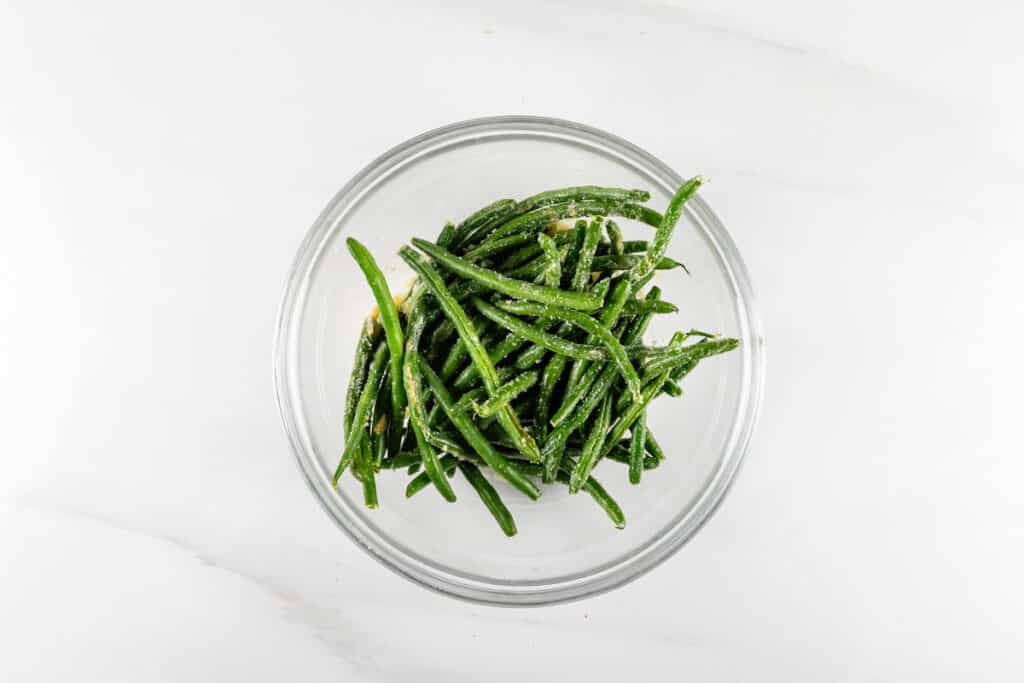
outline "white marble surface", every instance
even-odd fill
[[[854,2],[677,1],[669,3],[443,3],[428,9],[410,3],[4,3],[0,8],[0,219],[3,249],[0,481],[0,681],[522,681],[584,676],[591,681],[1004,681],[1024,678],[1020,619],[1024,610],[1024,438],[1020,406],[1024,225],[1024,109],[1020,3]],[[285,273],[305,229],[341,183],[378,153],[419,132],[451,121],[503,112],[545,114],[588,122],[650,149],[679,170],[712,176],[704,195],[726,221],[753,274],[768,332],[770,382],[752,456],[724,506],[692,543],[662,567],[623,589],[585,602],[527,611],[472,606],[435,595],[390,575],[341,535],[313,501],[291,459],[274,406],[270,368],[272,328]]]

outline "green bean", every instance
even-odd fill
[[[634,423],[645,410],[650,401],[659,393],[662,386],[669,376],[669,371],[665,371],[645,386],[641,400],[630,405],[618,416],[615,422],[611,427],[606,445],[598,459],[604,455],[610,444],[617,442]],[[596,461],[589,464],[592,468]]]
[[[473,404],[488,395],[484,387],[477,387],[467,391],[461,395],[454,405],[456,409],[463,413],[469,414],[472,409]]]
[[[469,353],[466,344],[463,339],[457,338],[451,346],[441,365],[441,376],[447,380],[456,374],[462,366],[462,362],[468,357]]]
[[[629,479],[630,483],[635,485],[640,483],[645,455],[645,446],[647,433],[646,424],[646,413],[642,411],[631,429],[632,437],[630,450]]]
[[[730,351],[738,347],[739,340],[731,338],[720,338],[707,340],[687,346],[647,359],[643,363],[643,369],[646,375],[652,376],[658,374],[663,370],[672,368],[687,362],[698,360]]]
[[[431,484],[431,478],[424,472],[418,475],[410,481],[407,485],[405,493],[406,498],[410,498],[423,489]],[[457,467],[458,459],[451,455],[446,454],[440,458],[439,464],[446,475],[450,476]]]
[[[628,466],[630,462],[630,454],[617,449],[606,454],[603,459],[620,463]],[[643,467],[644,471],[656,469],[660,466],[660,462],[653,456],[648,455],[644,458]]]
[[[370,509],[376,509],[378,505],[378,499],[373,458],[370,446],[365,438],[361,442],[353,467],[353,472],[362,485],[365,506]]]
[[[483,461],[510,484],[532,499],[540,497],[540,490],[512,464],[499,453],[483,434],[480,427],[474,423],[467,413],[457,410],[455,402],[439,376],[427,365],[423,363],[422,371],[435,397],[446,413],[453,424],[470,446]],[[519,449],[518,439],[513,442],[514,448]]]
[[[537,285],[507,277],[495,271],[479,267],[431,243],[413,238],[414,245],[450,271],[483,284],[489,288],[501,292],[510,296],[583,310],[593,310],[601,307],[603,301],[590,292],[566,292],[562,290],[541,285]]]
[[[482,417],[488,417],[493,415],[501,408],[507,405],[515,398],[535,384],[538,379],[538,372],[528,372],[518,376],[499,387],[494,396],[482,403],[473,405],[475,412]]]
[[[517,214],[523,214],[547,206],[572,202],[579,202],[597,200],[603,200],[619,202],[648,202],[651,194],[645,190],[616,188],[593,186],[575,186],[542,192],[527,198],[518,203],[515,210]]]
[[[644,263],[647,256],[636,254],[613,255],[607,254],[594,257],[591,269],[596,272],[609,272],[635,269]],[[655,264],[654,270],[667,270],[678,268],[686,269],[684,264],[668,257],[661,257]],[[636,279],[646,277],[647,272],[632,276]]]
[[[625,517],[620,507],[617,503],[597,480],[591,476],[584,483],[582,488],[605,512],[618,529],[625,528]],[[543,466],[534,464],[523,464],[524,471],[535,476],[542,475]],[[570,482],[570,475],[561,469],[557,474],[557,481],[567,486]]]
[[[390,389],[390,368],[385,366],[384,375],[381,379],[380,391],[374,402],[370,433],[370,442],[374,465],[378,465],[387,452],[387,443],[389,435],[388,429],[389,425]]]
[[[560,319],[576,326],[594,336],[606,350],[610,358],[624,378],[631,394],[638,399],[640,395],[640,380],[623,347],[607,327],[585,314],[576,311],[526,302],[500,301],[496,305],[506,312]],[[600,360],[591,354],[585,357],[590,360]]]
[[[466,252],[463,257],[469,261],[475,262],[494,255],[525,244],[533,241],[533,237],[529,234],[523,233],[510,235],[501,239],[493,241],[487,241]]]
[[[548,417],[555,389],[564,371],[567,361],[565,356],[556,355],[550,359],[543,372],[541,386],[536,403],[536,413],[537,423],[535,429],[539,439],[546,437],[548,426]],[[544,479],[549,482],[549,477]]]
[[[509,217],[514,211],[517,203],[512,199],[500,199],[482,208],[463,221],[456,229],[450,243],[455,250],[460,249],[466,245],[476,241],[487,234],[488,228],[495,226]]]
[[[655,227],[661,223],[661,215],[647,207],[619,200],[596,199],[550,205],[515,217],[493,230],[486,239],[493,241],[511,234],[523,232],[534,233],[550,224],[563,219],[590,216],[618,215],[643,221]]]
[[[443,348],[446,341],[452,337],[455,333],[455,327],[448,318],[442,318],[434,327],[426,347],[439,350]],[[428,315],[428,319],[437,319],[432,315]],[[444,315],[437,311],[438,315]]]
[[[689,360],[671,369],[669,376],[669,380],[662,384],[660,393],[666,393],[665,386],[671,382],[677,382],[696,367],[699,361],[697,360]],[[630,404],[630,400],[624,395],[618,399],[615,410],[620,411],[625,410]],[[657,373],[651,373],[647,372],[642,378],[642,382],[646,385],[649,381],[653,381],[658,375]],[[678,374],[678,377],[673,378],[673,374]]]
[[[382,375],[384,365],[388,360],[388,346],[386,340],[381,340],[377,345],[373,355],[363,388],[353,414],[351,426],[347,435],[343,451],[333,477],[333,485],[336,486],[343,472],[356,453],[359,444],[365,436],[375,396],[379,390],[378,385]]]
[[[670,378],[673,382],[677,382],[696,367],[698,361],[694,360],[679,364],[671,371]]]
[[[398,316],[398,309],[383,274],[375,260],[365,246],[353,238],[347,238],[346,244],[350,253],[362,271],[376,300],[380,318],[391,356],[391,426],[389,430],[388,450],[395,453],[399,452],[401,435],[400,430],[404,415],[405,399],[402,384],[402,372],[403,336],[402,329]]]
[[[379,332],[379,328],[373,318],[367,318],[362,328],[358,341],[347,391],[343,423],[344,434],[347,435],[350,429],[355,408],[363,388],[373,351],[374,341]]]
[[[454,502],[456,497],[440,465],[437,454],[428,437],[429,427],[423,401],[424,393],[421,387],[420,380],[418,344],[424,328],[425,321],[419,308],[423,289],[417,289],[414,295],[415,299],[409,318],[409,334],[406,344],[404,360],[402,369],[409,411],[409,420],[413,427],[422,460],[423,468],[443,497],[450,502]]]
[[[502,501],[498,493],[477,467],[471,463],[460,461],[457,466],[474,489],[485,506],[495,519],[506,536],[511,537],[515,535],[517,531],[513,517]]]
[[[584,234],[584,238],[571,282],[571,288],[576,291],[582,291],[589,282],[592,265],[601,234],[602,220],[598,217],[591,220]]]
[[[696,192],[703,182],[703,178],[697,176],[683,183],[670,201],[648,249],[643,258],[641,263],[632,270],[632,277],[641,278],[654,269],[665,253],[675,228],[682,214],[684,205]]]
[[[547,351],[545,347],[534,343],[516,359],[514,365],[517,370],[526,370],[538,363]],[[608,281],[604,280],[591,288],[592,292],[604,299],[607,295]],[[572,326],[564,322],[556,332],[556,336],[565,338],[570,334]],[[542,318],[536,321],[536,326],[546,332],[554,321]],[[564,362],[560,360],[557,364],[564,366]]]
[[[506,337],[489,351],[488,355],[492,363],[496,364],[502,361],[512,353],[522,347],[528,340],[510,332]],[[475,366],[471,364],[464,368],[452,383],[453,388],[463,390],[473,386],[480,378]],[[549,321],[545,326],[538,322],[538,326],[545,331],[554,323]]]
[[[557,246],[554,240],[545,234],[539,234],[537,240],[544,252],[547,264],[543,272],[544,284],[550,287],[558,287],[561,279],[561,261]]]
[[[553,352],[575,358],[582,358],[594,360],[601,360],[607,358],[607,352],[600,347],[578,344],[553,334],[544,331],[539,327],[526,322],[497,308],[475,296],[472,303],[484,316],[513,333]],[[591,322],[595,321],[583,314],[579,314]],[[570,309],[560,309],[568,314]],[[543,313],[537,313],[533,315],[546,315]]]
[[[656,271],[654,271],[641,278],[633,279],[632,292],[633,296],[638,296],[641,291],[656,276]]]
[[[625,253],[625,243],[623,239],[623,235],[621,230],[616,222],[612,220],[608,220],[605,225],[605,230],[608,235],[612,253],[618,255]]]
[[[539,242],[527,244],[514,252],[499,263],[496,270],[510,276],[517,277],[512,271],[530,262],[545,252]],[[541,235],[545,235],[561,248],[571,242],[574,237],[574,229],[555,232],[551,234],[542,231],[538,235],[538,240]],[[559,261],[563,260],[567,249],[563,251],[559,248]]]
[[[682,395],[683,391],[676,382],[672,381],[671,378],[662,386],[662,392],[673,397],[678,397]]]
[[[600,363],[593,363],[587,367],[574,383],[567,385],[558,410],[550,419],[550,425],[557,427],[571,414],[573,409],[586,394],[605,366]]]
[[[584,424],[590,415],[611,388],[617,375],[616,367],[609,364],[604,366],[589,388],[584,399],[569,416],[558,424],[553,432],[547,436],[542,449],[542,457],[546,471],[553,477],[559,466],[562,450],[570,435]],[[651,315],[637,317],[622,336],[623,344],[632,344],[641,338],[650,320]],[[655,286],[647,295],[648,300],[660,298],[661,290]]]
[[[650,301],[630,299],[626,301],[622,314],[632,316],[651,313],[652,314],[669,314],[678,312],[678,307],[670,302],[660,300]]]
[[[549,264],[548,259],[542,253],[532,260],[510,269],[500,271],[507,277],[519,280],[530,281],[535,281],[538,276],[542,276]],[[560,265],[560,269],[563,275],[567,272],[564,266],[568,261],[568,254],[572,245],[568,244],[563,244],[558,247],[558,257]]]
[[[630,292],[630,281],[626,278],[617,279],[605,306],[600,313],[599,320],[600,324],[609,329],[614,325],[623,310]],[[577,383],[589,364],[584,360],[576,360],[572,366],[567,384],[567,391],[571,391],[572,387]],[[597,340],[593,334],[588,334],[585,343],[590,344]]]
[[[438,430],[425,430],[424,434],[430,444],[443,453],[451,454],[460,459],[465,459],[474,460],[478,458],[467,448],[451,435],[442,432]]]
[[[441,246],[448,248],[455,233],[456,228],[455,224],[449,221],[445,224],[436,241]]]
[[[640,252],[646,252],[649,247],[649,242],[645,240],[627,240],[623,242],[623,248],[622,253],[629,254]]]
[[[485,387],[492,396],[500,384],[498,375],[466,313],[450,294],[438,272],[409,247],[402,247],[399,254],[420,277],[420,279],[429,289],[438,303],[455,325],[460,338],[465,338],[472,362],[477,366]],[[523,428],[514,412],[507,407],[497,414],[499,422],[511,438],[517,440],[518,450],[531,460],[539,460],[540,456],[536,443],[527,431]]]
[[[569,494],[575,494],[589,477],[590,471],[605,443],[607,432],[611,417],[611,412],[613,401],[612,396],[606,395],[603,401],[602,406],[590,429],[590,433],[584,444],[581,456],[570,477]],[[583,463],[592,463],[583,469]]]
[[[648,425],[646,432],[645,447],[646,451],[654,457],[657,461],[661,461],[665,459],[665,453],[650,430]]]
[[[392,470],[401,468],[420,463],[420,457],[418,452],[404,451],[397,456],[385,458],[381,466],[384,469],[388,469]]]

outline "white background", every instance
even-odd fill
[[[0,440],[0,680],[11,681],[542,681],[577,676],[593,681],[1006,681],[1024,678],[1021,629],[1024,612],[1024,437],[1021,413],[1024,226],[1024,13],[1017,2],[679,0],[661,3],[419,3],[7,2],[0,5],[0,232],[2,236]],[[455,120],[508,113],[544,114],[587,122],[646,147],[682,173],[712,177],[704,195],[729,227],[752,273],[768,336],[769,384],[752,455],[724,506],[692,542],[656,571],[609,595],[553,608],[517,610],[480,607],[437,596],[391,575],[340,534],[307,492],[286,444],[274,405],[270,369],[272,326],[288,266],[307,227],[337,189],[373,157],[410,136]]]

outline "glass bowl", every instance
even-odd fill
[[[412,274],[395,252],[414,235],[433,240],[447,220],[457,221],[498,197],[521,198],[550,188],[587,184],[649,189],[652,207],[662,211],[683,178],[664,163],[622,139],[577,123],[544,118],[515,116],[469,120],[428,132],[388,151],[346,184],[321,213],[298,250],[279,313],[274,361],[277,401],[291,446],[310,489],[341,529],[385,566],[422,585],[459,598],[504,605],[537,605],[582,598],[622,585],[665,560],[695,534],[723,499],[748,449],[758,412],[764,379],[764,343],[747,271],[725,228],[699,195],[690,201],[667,254],[687,264],[692,276],[678,269],[659,273],[656,282],[681,313],[656,317],[645,339],[664,342],[675,329],[703,328],[741,339],[739,350],[704,361],[685,381],[682,397],[654,400],[648,414],[649,425],[669,457],[659,468],[645,472],[640,486],[629,485],[626,466],[605,460],[593,472],[626,512],[627,526],[619,531],[585,493],[570,497],[563,485],[546,486],[540,501],[532,502],[492,477],[518,524],[518,536],[505,538],[470,487],[458,476],[452,482],[460,501],[449,505],[430,488],[409,500],[403,496],[408,478],[403,470],[382,472],[378,478],[380,508],[365,509],[358,482],[346,474],[336,492],[330,480],[344,441],[341,429],[344,398],[359,326],[373,306],[372,296],[343,239],[354,235],[375,254],[394,292],[404,291]],[[651,228],[622,220],[627,239],[650,235]]]

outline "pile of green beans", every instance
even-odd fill
[[[677,332],[665,346],[644,345],[643,336],[652,316],[676,313],[679,307],[662,299],[659,286],[644,290],[658,271],[686,267],[665,255],[685,203],[704,182],[697,176],[680,186],[663,214],[642,205],[651,198],[647,191],[591,186],[572,187],[544,192],[519,201],[501,198],[457,224],[447,223],[435,242],[415,238],[398,253],[416,275],[408,292],[395,298],[371,253],[355,239],[347,239],[348,249],[365,276],[377,305],[360,332],[343,415],[344,445],[334,476],[335,487],[347,468],[360,483],[367,507],[378,507],[376,476],[383,470],[409,469],[408,498],[431,486],[449,503],[457,499],[449,478],[459,471],[507,536],[516,535],[516,524],[492,480],[499,479],[532,501],[542,496],[541,484],[557,484],[588,493],[617,527],[625,527],[624,512],[591,473],[600,460],[624,464],[627,481],[636,484],[667,457],[647,423],[647,407],[657,396],[681,396],[680,382],[702,360],[737,348],[739,341],[695,330]],[[615,216],[655,228],[648,240],[626,240]]]

